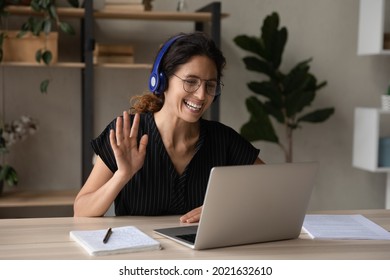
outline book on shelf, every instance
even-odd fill
[[[96,256],[143,251],[161,249],[160,241],[159,242],[143,232],[136,227],[132,226],[126,226],[122,227],[115,227],[111,229],[111,234],[107,242],[103,243],[108,229],[90,230],[76,230],[70,231],[70,238],[87,251],[89,255]]]
[[[144,1],[139,1],[135,0],[129,1],[120,0],[116,1],[112,0],[113,1],[105,1],[103,9],[103,11],[114,12],[124,12],[145,11],[145,6],[143,2]]]
[[[142,4],[105,4],[104,9],[104,11],[112,11],[119,12],[117,11],[124,12],[141,11],[145,11],[145,6]]]
[[[117,64],[134,64],[134,57],[130,56],[117,55],[105,56],[104,55],[102,56],[94,57],[93,59],[93,63],[96,64],[110,64],[108,63]]]
[[[93,59],[95,64],[104,63],[117,63],[130,64],[134,63],[134,46],[127,44],[108,44],[96,43],[95,48],[93,55]]]

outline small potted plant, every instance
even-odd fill
[[[382,109],[385,110],[390,110],[390,83],[389,85],[386,92],[382,96]]]
[[[72,26],[66,22],[60,19],[57,13],[57,6],[55,0],[33,0],[29,1],[17,0],[8,0],[10,1],[0,0],[0,17],[6,17],[11,14],[7,9],[7,5],[18,5],[22,4],[31,6],[32,15],[23,23],[16,37],[20,39],[23,38],[36,38],[30,41],[36,45],[37,38],[42,38],[44,42],[37,44],[41,47],[35,47],[35,59],[37,63],[42,63],[48,66],[53,60],[53,55],[52,51],[48,46],[48,41],[55,32],[53,33],[55,27],[62,32],[73,35],[75,32]],[[6,30],[1,31],[1,18],[0,19],[0,62],[4,59],[5,53],[3,48],[5,41],[9,37]],[[47,89],[49,84],[49,79],[46,79],[40,83],[40,89],[41,93],[47,93]],[[79,7],[79,0],[66,0],[73,7]],[[26,47],[22,50],[31,50],[31,48]],[[11,50],[14,47],[10,47]]]
[[[30,135],[34,134],[38,128],[38,122],[34,119],[28,116],[21,116],[20,118],[9,123],[2,123],[0,127],[0,153],[1,157],[0,170],[0,197],[3,192],[4,183],[10,186],[18,185],[18,178],[16,170],[10,165],[6,163],[6,156],[10,151],[10,147],[17,142],[26,139]]]

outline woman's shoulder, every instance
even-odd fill
[[[218,121],[211,120],[201,119],[201,124],[204,128],[213,133],[225,132],[228,133],[237,133],[234,129],[229,126],[222,123]]]
[[[201,119],[201,127],[210,135],[219,135],[223,137],[225,137],[228,135],[237,135],[240,134],[231,127],[218,121],[209,120],[203,119]]]

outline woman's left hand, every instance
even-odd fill
[[[194,223],[199,222],[201,214],[202,208],[202,206],[199,207],[194,209],[189,212],[181,217],[180,218],[180,222],[187,223]]]

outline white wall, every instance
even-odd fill
[[[319,80],[328,80],[328,86],[319,92],[312,108],[335,107],[336,112],[327,122],[319,124],[306,124],[294,134],[294,161],[316,160],[321,164],[310,209],[347,209],[384,208],[385,175],[371,173],[351,167],[352,157],[353,114],[355,107],[364,106],[379,107],[380,96],[389,83],[390,59],[386,56],[374,56],[360,57],[356,55],[359,0],[292,0],[244,0],[240,1],[222,0],[222,10],[230,16],[222,21],[222,47],[228,62],[224,80],[225,85],[221,103],[221,121],[238,130],[248,117],[244,101],[251,93],[246,86],[247,81],[260,79],[259,75],[247,71],[241,59],[246,54],[233,43],[233,38],[240,34],[259,35],[262,20],[273,11],[280,13],[281,25],[288,27],[289,37],[283,59],[283,69],[287,70],[300,61],[312,57],[312,71]],[[49,94],[43,97],[36,89],[38,83],[29,80],[45,77],[46,73],[41,70],[33,69],[0,68],[1,109],[6,119],[12,119],[24,113],[40,118],[41,128],[37,135],[16,146],[10,158],[20,174],[20,187],[37,188],[71,188],[80,185],[80,114],[80,76],[78,70],[56,69],[52,72],[53,80]],[[101,69],[96,71],[95,95],[96,135],[121,111],[128,108],[128,100],[131,95],[141,93],[147,89],[148,70]],[[124,39],[136,45],[136,60],[143,62],[151,60],[159,43],[168,36],[180,31],[193,31],[193,24],[176,22],[162,23],[106,20],[98,22],[96,26],[99,41],[120,41]],[[261,157],[268,163],[284,161],[282,153],[274,144],[259,142],[254,144],[261,149]],[[154,10],[175,10],[176,0],[155,0]],[[194,10],[210,2],[205,0],[187,0],[189,10]],[[65,43],[74,48],[79,47],[65,39]]]

